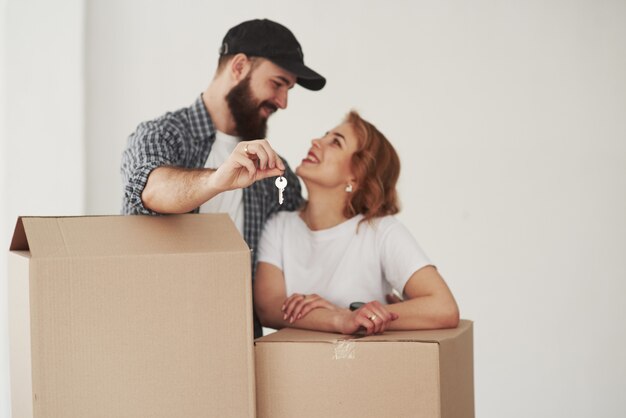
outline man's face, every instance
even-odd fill
[[[236,133],[244,140],[248,140],[265,138],[267,129],[267,120],[278,108],[282,109],[287,108],[288,92],[294,85],[297,79],[294,75],[269,61],[262,58],[262,61],[252,68],[246,77],[233,87],[226,97],[227,102],[235,123]]]

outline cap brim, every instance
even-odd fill
[[[297,84],[298,84],[307,89],[315,91],[321,90],[326,85],[326,79],[322,76],[302,63],[291,61],[285,61],[278,59],[271,59],[275,64],[292,73],[297,77]]]

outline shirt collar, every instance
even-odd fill
[[[199,139],[206,140],[212,143],[215,139],[215,128],[208,112],[203,101],[202,93],[189,108],[189,116],[191,127],[191,131],[194,137]]]

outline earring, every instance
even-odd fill
[[[345,190],[347,193],[351,193],[353,192],[353,188],[352,184],[348,184],[345,189]]]

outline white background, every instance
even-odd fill
[[[400,153],[403,165],[399,188],[404,208],[400,216],[444,275],[457,298],[463,317],[475,320],[475,392],[477,417],[626,417],[624,394],[626,320],[626,109],[626,2],[605,0],[557,1],[398,1],[318,0],[314,1],[85,0],[0,0],[0,247],[8,249],[17,215],[118,214],[121,201],[120,156],[128,136],[139,122],[192,103],[213,77],[220,41],[228,28],[248,18],[269,17],[290,27],[302,43],[306,62],[329,79],[321,93],[296,87],[289,96],[289,108],[271,118],[269,139],[294,167],[306,153],[310,139],[336,125],[350,108],[355,108],[387,135]],[[6,296],[0,298],[0,416],[9,416]],[[6,253],[0,259],[0,296],[6,293]]]

